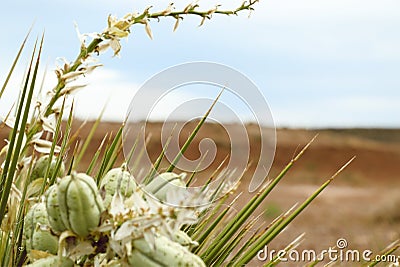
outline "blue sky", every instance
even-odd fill
[[[400,127],[400,30],[400,1],[314,0],[301,1],[291,0],[260,0],[250,18],[244,13],[237,17],[216,16],[202,27],[198,28],[199,18],[185,18],[176,32],[172,31],[174,21],[168,19],[150,23],[155,40],[148,39],[141,25],[135,26],[128,40],[123,40],[121,58],[113,58],[111,53],[104,54],[100,59],[104,66],[90,77],[91,86],[76,94],[77,105],[76,116],[83,118],[91,118],[97,115],[107,101],[108,103],[105,118],[121,121],[137,88],[153,75],[166,68],[181,63],[195,61],[213,61],[232,67],[249,77],[260,89],[270,105],[277,126],[302,127]],[[72,61],[78,53],[79,45],[73,24],[75,20],[82,32],[101,32],[105,27],[108,14],[123,15],[134,10],[139,11],[151,3],[154,11],[164,8],[170,2],[158,0],[156,5],[150,1],[16,1],[3,2],[0,23],[2,34],[0,45],[0,82],[4,81],[5,75],[27,30],[35,22],[30,44],[45,29],[45,48],[43,58],[49,70],[54,69],[55,59],[60,56]],[[14,96],[10,87],[0,106],[0,112],[4,113]],[[200,7],[209,8],[215,1],[199,1]],[[49,73],[45,85],[51,87],[54,82],[53,74]],[[232,1],[218,1],[226,7],[233,7]],[[11,86],[18,87],[19,79],[15,76]],[[196,90],[185,92],[193,97],[197,96]],[[23,63],[16,72],[23,75]],[[24,60],[29,58],[27,49]],[[239,112],[247,112],[238,106]]]

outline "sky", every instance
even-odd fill
[[[122,50],[118,59],[109,52],[99,58],[104,66],[94,71],[87,79],[91,85],[75,94],[75,116],[85,119],[95,119],[107,102],[104,118],[108,120],[121,121],[125,118],[131,100],[142,85],[153,76],[169,67],[188,62],[199,61],[215,62],[233,68],[247,77],[257,86],[268,103],[276,125],[282,127],[302,127],[309,128],[334,127],[400,127],[400,15],[400,2],[396,0],[260,0],[249,18],[246,11],[237,16],[215,16],[201,27],[199,18],[186,17],[181,23],[177,31],[173,32],[174,21],[168,18],[150,22],[154,38],[149,40],[142,25],[135,25],[128,40],[122,40]],[[5,114],[16,97],[32,45],[36,37],[45,31],[45,41],[42,68],[48,70],[44,85],[49,90],[55,82],[54,71],[56,59],[61,56],[72,62],[78,53],[79,43],[74,26],[75,21],[81,32],[101,32],[106,26],[108,14],[120,17],[132,11],[140,11],[151,4],[153,11],[162,10],[168,5],[169,1],[104,1],[73,1],[22,1],[18,0],[2,2],[0,21],[2,35],[0,45],[0,83],[2,84],[21,43],[33,23],[33,28],[27,48],[5,95],[0,100],[0,116]],[[161,119],[174,110],[181,115],[187,113],[174,106],[198,98],[214,99],[220,88],[213,89],[189,86],[166,97],[155,110],[152,118]],[[242,120],[251,120],[251,110],[258,107],[247,107],[227,91],[220,100]],[[206,105],[189,105],[191,118],[203,114]],[[223,9],[240,5],[241,1],[219,1]],[[218,2],[199,0],[200,9],[207,9]],[[215,112],[216,120],[233,119],[221,111]]]

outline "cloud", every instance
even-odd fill
[[[262,1],[255,5],[255,10],[249,20],[244,15],[233,19],[225,18],[219,18],[211,25],[207,25],[207,33],[217,37],[223,32],[226,40],[233,51],[237,49],[246,54],[256,53],[265,58],[286,58],[290,57],[300,60],[325,60],[342,61],[359,60],[365,61],[372,60],[400,60],[400,40],[397,30],[400,26],[400,17],[397,12],[400,7],[400,2],[387,0],[377,2],[372,0],[367,1],[351,0],[324,1],[314,0],[297,1],[293,0],[274,0],[272,1]],[[225,42],[215,42],[215,46],[220,44]],[[235,43],[230,42],[233,38]],[[237,36],[235,40],[232,36]]]
[[[76,97],[77,116],[95,118],[108,100],[105,118],[119,120],[123,118],[135,91],[149,76],[172,65],[195,60],[219,62],[233,67],[247,75],[259,86],[269,101],[277,121],[292,125],[349,124],[362,125],[372,118],[368,113],[374,114],[373,120],[377,126],[390,123],[400,125],[393,114],[392,102],[399,99],[398,88],[400,84],[398,78],[400,54],[400,39],[398,32],[400,21],[398,14],[400,2],[396,0],[338,0],[332,1],[310,0],[264,0],[257,3],[250,19],[245,12],[236,17],[214,16],[213,20],[198,28],[199,18],[185,18],[177,32],[172,33],[173,19],[164,19],[162,23],[152,22],[151,26],[155,37],[152,41],[147,38],[142,26],[135,27],[128,43],[123,41],[122,59],[112,59],[108,53],[100,59],[106,66],[92,74],[90,86],[80,91]],[[72,24],[73,19],[77,21],[82,32],[102,31],[106,24],[106,17],[110,13],[120,16],[135,9],[140,11],[154,0],[130,3],[120,0],[111,3],[104,0],[97,2],[90,1],[83,3],[76,1],[46,3],[41,1],[27,4],[23,8],[13,2],[5,2],[4,15],[0,19],[6,39],[0,43],[0,50],[3,56],[0,68],[3,79],[13,58],[22,39],[35,17],[38,18],[32,37],[46,27],[45,53],[42,58],[54,61],[55,56],[65,56],[70,59],[76,58],[79,46]],[[21,77],[17,78],[0,102],[0,111],[4,114],[5,107],[16,99]],[[222,8],[230,8],[239,5],[241,1],[221,0]],[[346,99],[347,95],[350,100],[343,100],[338,112],[333,112],[332,99]],[[359,99],[373,99],[382,95],[380,107]],[[170,1],[157,1],[154,11],[167,7]],[[202,0],[200,4],[202,8],[212,7],[216,1]],[[165,102],[157,114],[162,115],[172,108]],[[355,105],[367,112],[351,113],[356,115],[347,115],[356,110]],[[168,102],[185,99],[186,95],[180,95]],[[15,76],[23,76],[22,68]],[[149,95],[158,93],[154,88]],[[6,27],[11,20],[13,27]],[[61,8],[64,16],[58,16]],[[332,107],[329,112],[325,107]]]
[[[76,82],[80,84],[88,84],[88,86],[81,89],[72,95],[75,103],[74,108],[74,115],[79,118],[84,119],[96,119],[104,107],[106,107],[103,118],[106,120],[112,120],[123,121],[131,100],[138,85],[131,82],[118,71],[102,68],[97,69],[86,78],[80,79]],[[18,100],[19,89],[21,88],[21,77],[23,77],[23,70],[19,68],[15,72],[5,92],[0,101],[0,116],[5,117],[14,103]],[[43,85],[43,91],[49,91],[56,85],[56,77],[50,70],[46,75],[45,81]],[[41,80],[43,76],[43,71],[40,71],[37,82],[36,93],[40,85]]]
[[[131,100],[139,85],[130,81],[119,72],[115,70],[102,68],[96,70],[91,74],[87,78],[88,86],[82,89],[74,95],[75,107],[75,114],[78,118],[89,119],[96,119],[99,115],[101,111],[105,108],[103,119],[110,120],[123,121],[125,117]]]

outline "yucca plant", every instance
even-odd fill
[[[107,27],[103,32],[95,34],[79,34],[81,42],[80,51],[75,61],[65,62],[56,69],[57,83],[52,90],[41,92],[37,83],[40,58],[44,37],[38,39],[32,53],[19,98],[15,106],[15,112],[10,111],[1,123],[0,130],[11,129],[7,143],[1,150],[1,188],[0,211],[1,224],[0,241],[0,256],[1,266],[231,266],[243,266],[249,263],[261,249],[279,235],[333,180],[351,161],[347,163],[300,205],[295,206],[265,226],[260,225],[256,210],[310,145],[313,139],[291,160],[279,175],[266,184],[236,213],[231,210],[232,205],[241,195],[234,189],[226,189],[223,184],[210,195],[206,184],[196,192],[188,194],[181,190],[190,185],[196,172],[191,174],[189,179],[185,179],[183,174],[174,173],[175,167],[204,123],[212,107],[207,111],[167,170],[161,173],[160,164],[164,157],[164,150],[159,156],[152,169],[142,175],[146,178],[143,187],[139,186],[128,171],[128,163],[141,160],[133,157],[135,145],[122,166],[115,166],[122,149],[124,123],[114,136],[105,136],[98,150],[84,173],[76,172],[101,119],[101,113],[83,144],[77,140],[77,134],[72,132],[73,104],[67,110],[68,96],[85,85],[79,84],[79,78],[93,71],[102,65],[91,63],[91,59],[111,47],[116,56],[121,50],[120,39],[127,37],[135,24],[143,24],[148,35],[152,37],[149,20],[170,17],[176,19],[174,31],[184,16],[191,15],[201,16],[201,25],[215,14],[235,15],[244,10],[252,10],[257,0],[242,3],[237,9],[225,11],[218,6],[210,10],[201,11],[197,4],[189,4],[182,10],[176,11],[171,3],[167,9],[153,13],[149,8],[138,14],[128,14],[120,19],[110,16]],[[0,99],[5,90],[26,43],[26,37],[19,50],[0,92]],[[296,247],[301,240],[301,236],[285,248],[286,253]],[[212,204],[199,206],[198,201],[207,197]],[[279,258],[274,258],[264,266],[272,266],[279,263]],[[391,253],[399,246],[395,242],[384,253]],[[223,169],[217,169],[215,173],[223,173]],[[209,181],[213,177],[202,177]],[[152,197],[145,193],[152,193]]]

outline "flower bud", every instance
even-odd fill
[[[24,222],[24,233],[25,243],[26,249],[29,254],[32,249],[35,250],[45,251],[52,254],[56,254],[58,249],[58,237],[52,234],[50,229],[45,203],[37,203],[31,207],[26,216]]]
[[[186,188],[186,185],[183,180],[184,174],[179,175],[172,172],[167,172],[159,175],[152,179],[144,188],[145,191],[152,194],[160,200],[162,201],[166,201],[166,196],[168,191],[171,190],[176,189],[176,187]]]
[[[67,229],[62,220],[61,215],[58,198],[58,186],[59,185],[55,184],[48,189],[46,193],[46,208],[47,210],[49,223],[52,229],[53,230],[57,232],[62,232]]]
[[[25,266],[28,267],[51,267],[55,266],[62,267],[73,267],[74,265],[73,261],[69,259],[64,257],[60,258],[59,256],[48,256],[50,257],[43,258],[32,263],[28,265]]]
[[[39,178],[43,178],[46,174],[47,169],[49,164],[49,155],[46,155],[41,157],[35,162],[31,175],[31,180],[34,180]],[[54,174],[56,170],[56,166],[57,158],[53,157],[50,164],[48,177],[52,177]],[[61,162],[61,165],[57,173],[56,177],[62,177],[64,174],[65,170],[65,166],[63,162]]]
[[[190,252],[187,248],[175,242],[164,236],[156,236],[155,241],[154,248],[151,247],[144,238],[133,241],[133,249],[132,253],[128,257],[128,263],[132,266],[181,266],[202,267],[206,266],[199,256]],[[142,265],[137,265],[137,261],[143,263]]]

